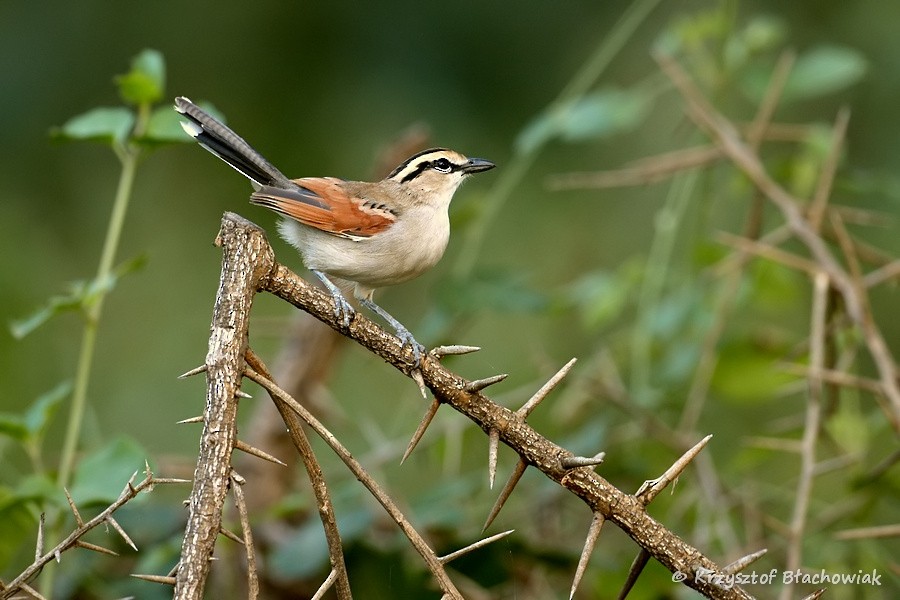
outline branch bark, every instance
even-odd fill
[[[225,249],[219,287],[214,307],[206,366],[207,388],[203,427],[193,487],[189,502],[189,516],[184,536],[174,595],[175,600],[201,600],[216,540],[221,528],[222,514],[231,476],[231,455],[236,441],[238,394],[245,365],[244,356],[247,348],[250,311],[259,282],[275,265],[274,254],[261,230],[250,222],[232,213],[226,213],[215,243]]]

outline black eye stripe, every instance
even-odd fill
[[[414,169],[402,178],[401,183],[408,182],[416,178],[425,171],[433,168],[442,173],[450,173],[458,170],[462,167],[451,162],[446,158],[442,157],[433,161],[423,161],[417,165]]]

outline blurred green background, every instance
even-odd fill
[[[669,184],[598,191],[550,191],[548,175],[616,168],[631,160],[700,142],[649,55],[659,40],[708,36],[709,68],[726,74],[728,46],[757,18],[771,35],[734,80],[720,79],[712,100],[739,122],[753,118],[752,69],[767,75],[784,47],[803,52],[826,45],[854,51],[865,66],[840,89],[784,104],[775,120],[831,123],[842,104],[853,109],[836,203],[898,214],[900,48],[895,41],[900,4],[879,2],[660,2],[614,57],[593,89],[644,90],[645,110],[618,129],[599,126],[546,142],[488,229],[471,274],[457,281],[462,250],[528,129],[610,35],[632,2],[287,3],[31,2],[0,1],[0,254],[0,315],[5,323],[29,314],[72,281],[94,276],[120,166],[104,144],[51,142],[49,131],[93,107],[120,105],[113,80],[144,47],[160,50],[167,61],[167,93],[213,103],[232,127],[289,176],[370,177],[380,151],[413,123],[426,124],[433,143],[492,160],[499,168],[470,182],[457,194],[452,211],[456,230],[442,264],[421,279],[381,293],[378,300],[427,344],[450,342],[483,346],[480,353],[448,363],[469,378],[511,373],[495,397],[515,407],[573,355],[582,358],[570,388],[531,419],[547,436],[584,455],[603,449],[619,457],[605,474],[626,492],[665,469],[677,453],[653,441],[640,424],[596,398],[605,347],[633,383],[627,361],[641,276]],[[189,475],[200,429],[172,423],[203,411],[203,378],[179,382],[175,376],[203,362],[221,258],[212,241],[224,211],[236,211],[274,233],[275,216],[247,203],[248,182],[193,144],[160,147],[142,159],[117,261],[146,256],[146,267],[122,279],[107,301],[99,333],[82,448],[90,453],[121,437],[156,464]],[[331,379],[332,428],[355,454],[375,458],[375,474],[408,503],[410,518],[458,547],[476,538],[495,494],[485,484],[486,437],[457,415],[442,410],[420,453],[400,468],[398,457],[425,407],[412,383],[355,346],[347,347]],[[734,331],[779,342],[767,361],[727,362],[746,377],[751,364],[766,372],[748,382],[723,370],[699,429],[717,434],[711,449],[726,481],[752,471],[758,478],[762,509],[787,520],[796,464],[769,453],[743,452],[726,440],[774,434],[765,423],[802,412],[802,400],[779,401],[772,391],[786,381],[769,363],[801,338],[809,316],[805,277],[760,266],[768,287],[744,298],[751,306],[732,322]],[[709,308],[694,282],[703,266],[726,251],[709,236],[717,228],[740,232],[748,198],[740,179],[720,169],[698,186],[702,199],[687,211],[668,259],[663,302],[654,334],[672,343],[653,352],[651,391],[630,389],[631,394],[675,427]],[[493,597],[563,597],[591,516],[585,508],[530,472],[495,527],[519,529],[483,560],[459,567]],[[352,582],[362,598],[414,596],[428,587],[414,556],[339,466],[322,453],[348,519]],[[73,376],[82,328],[77,315],[57,317],[20,342],[0,330],[0,412],[21,413],[35,398]],[[591,564],[583,598],[612,596],[636,549],[610,526]],[[254,307],[253,348],[273,359],[292,309],[263,296]],[[143,506],[170,535],[138,546],[169,545],[157,569],[170,568],[185,488],[166,508]],[[872,432],[861,463],[870,467],[897,441],[868,401],[859,420]],[[322,563],[303,573],[303,537],[296,537],[269,565],[283,577],[322,577]],[[6,439],[0,446],[0,483],[12,490],[30,470],[25,454]],[[658,566],[634,597],[675,597],[682,593]],[[687,509],[660,497],[662,520],[696,544],[695,524],[678,526]],[[51,471],[68,413],[64,406],[52,421],[42,455]],[[896,257],[900,252],[895,223],[859,234]],[[872,569],[867,559],[885,550],[881,545],[861,554],[844,548],[820,560]],[[774,170],[802,187],[791,150],[778,146]],[[0,547],[0,577],[17,574],[23,555]],[[892,522],[874,503],[846,526]],[[890,314],[897,291],[882,289],[874,296],[876,315]],[[301,492],[284,507],[300,532],[306,498]],[[279,260],[300,269],[299,260],[272,234]],[[884,335],[897,353],[897,319],[883,319]],[[32,539],[33,523],[25,519],[8,543]],[[732,548],[712,535],[701,549],[716,555]],[[699,15],[719,15],[724,31],[707,32]],[[151,597],[150,584],[107,592]],[[501,481],[516,458],[501,449]],[[72,590],[97,588],[69,574]],[[897,495],[897,478],[876,496]],[[845,591],[872,599],[885,590]],[[747,355],[735,333],[733,357]],[[244,419],[255,407],[253,400],[243,404]]]

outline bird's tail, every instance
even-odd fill
[[[294,187],[286,177],[243,139],[228,127],[185,97],[176,97],[175,102],[175,110],[185,116],[188,120],[181,123],[183,129],[202,146],[251,180],[257,190],[266,185],[290,188]]]

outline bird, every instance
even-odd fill
[[[275,211],[283,217],[277,228],[282,238],[298,250],[305,267],[320,280],[334,299],[336,319],[348,329],[356,312],[341,289],[350,291],[359,303],[379,316],[393,328],[403,348],[411,347],[414,369],[418,369],[425,349],[401,323],[373,300],[375,290],[409,281],[433,267],[442,257],[449,242],[450,230],[448,210],[453,196],[463,181],[471,175],[493,169],[495,164],[485,159],[468,157],[447,148],[432,148],[415,154],[404,161],[382,180],[374,182],[354,181],[332,177],[288,178],[231,129],[185,97],[175,98],[175,110],[183,116],[182,127],[199,144],[250,180],[253,190],[249,202]]]

